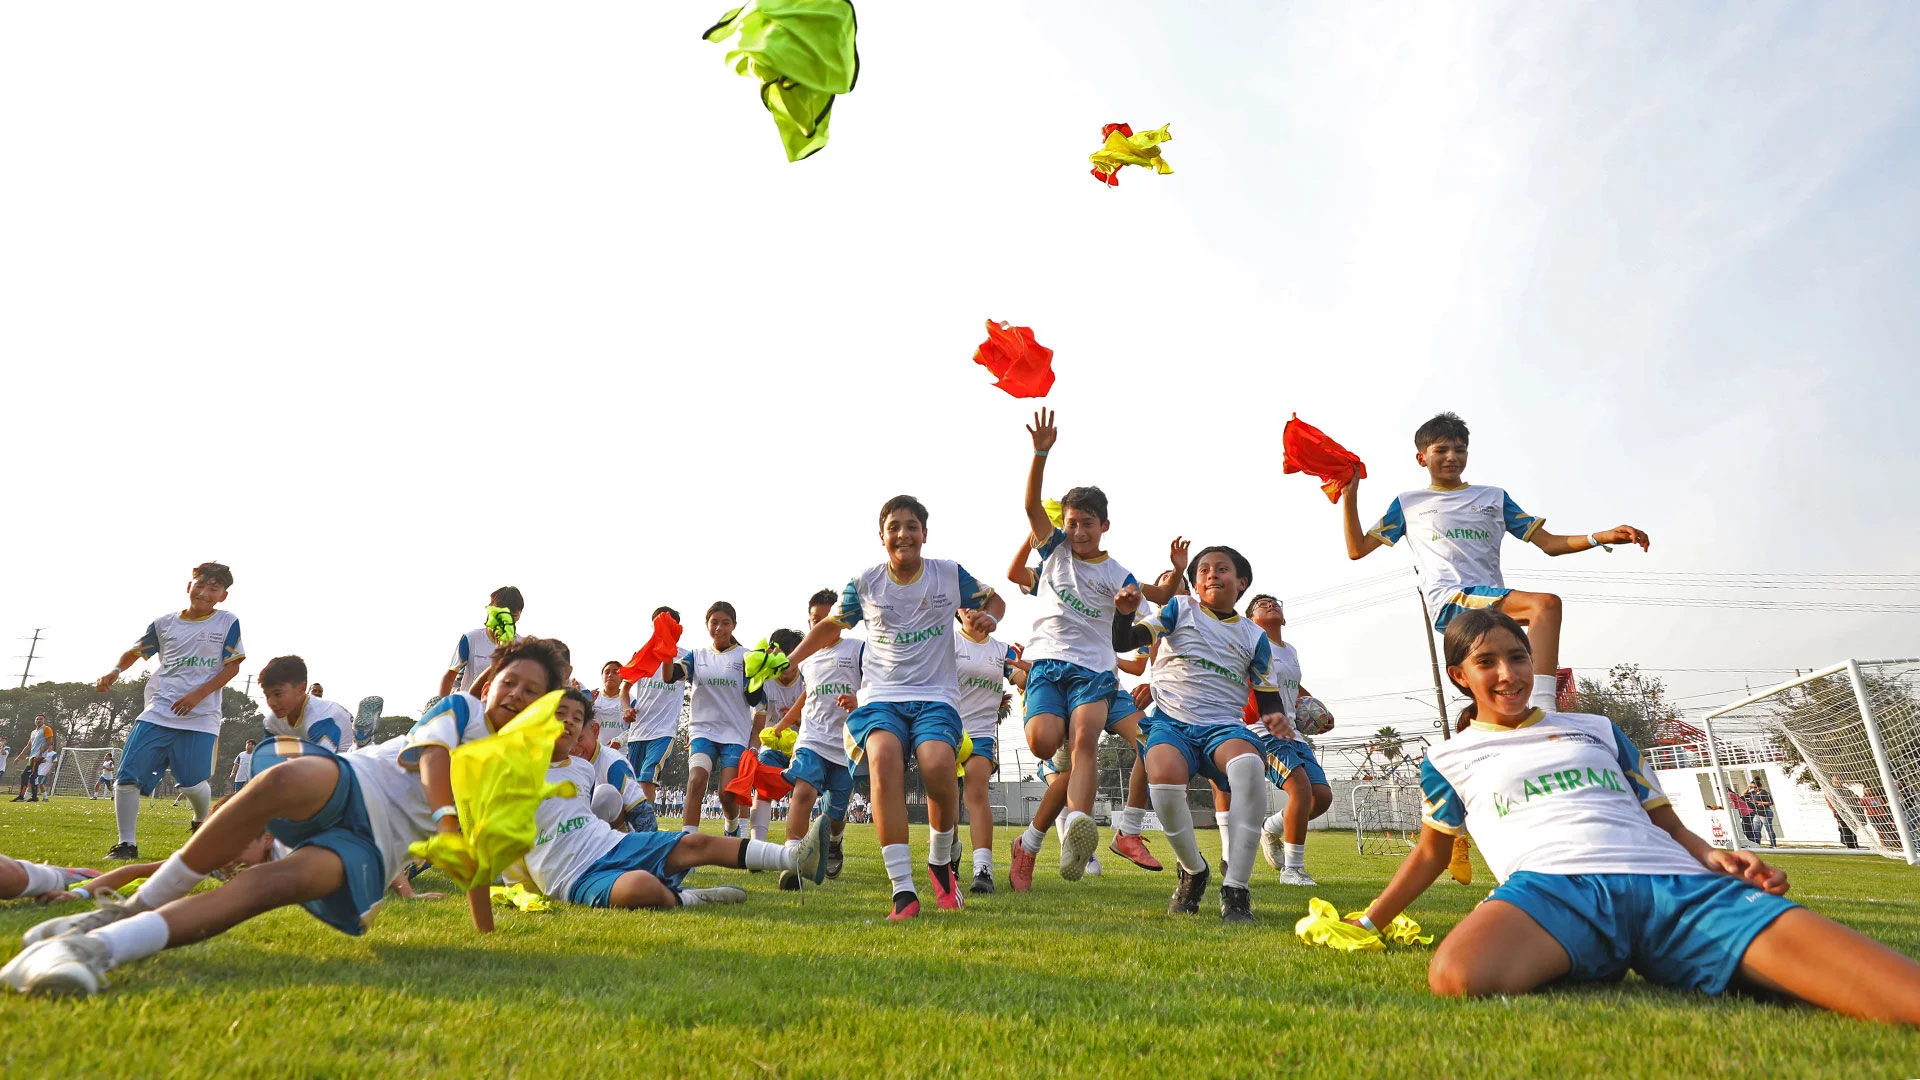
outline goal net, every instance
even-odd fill
[[[90,798],[112,798],[113,774],[117,772],[117,752],[110,748],[90,748],[68,747],[62,749],[56,762],[48,790],[51,795],[74,796]],[[107,778],[104,785],[99,783],[102,767],[111,756],[115,763],[107,767]]]
[[[1355,782],[1351,794],[1357,850],[1362,855],[1406,855],[1411,851],[1420,834],[1423,799],[1421,786],[1417,782],[1399,781],[1395,782]]]
[[[1920,670],[1920,660],[1842,661],[1708,714],[1704,723],[1715,783],[1701,785],[1717,827],[1733,847],[1773,846],[1825,850],[1857,849],[1920,864]],[[1784,783],[1768,784],[1758,769],[1725,751],[1749,733],[1759,733]]]

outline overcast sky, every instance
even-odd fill
[[[0,637],[47,627],[35,677],[92,680],[161,612],[181,605],[189,566],[228,561],[251,663],[299,652],[336,699],[384,694],[390,712],[415,712],[496,585],[523,588],[528,631],[565,637],[583,669],[639,646],[653,605],[737,604],[747,641],[802,619],[805,596],[879,560],[876,508],[902,490],[931,506],[929,549],[999,586],[1021,535],[1027,411],[969,360],[989,317],[1029,326],[1057,353],[1051,489],[1099,483],[1113,500],[1109,550],[1145,577],[1176,533],[1246,551],[1259,589],[1295,597],[1411,566],[1404,550],[1347,562],[1337,512],[1308,478],[1280,475],[1279,428],[1294,410],[1366,457],[1365,516],[1426,479],[1412,461],[1411,430],[1438,409],[1459,410],[1474,428],[1470,481],[1500,485],[1563,534],[1636,523],[1654,549],[1553,559],[1509,542],[1511,584],[1582,594],[1883,602],[1904,612],[1678,608],[1569,600],[1563,660],[1583,669],[1629,660],[1662,670],[1693,705],[1784,668],[1920,650],[1915,592],[1696,589],[1547,577],[1547,572],[1913,573],[1920,304],[1920,8],[1905,4],[1434,4],[1078,2],[862,3],[859,88],[836,104],[829,147],[790,165],[755,91],[701,35],[726,4],[14,4],[0,14],[0,393],[7,428]],[[1430,684],[1410,576],[1344,595],[1404,598],[1296,625],[1308,685],[1354,724],[1431,716],[1397,695]],[[1090,179],[1086,159],[1106,121],[1172,126],[1171,177],[1127,169],[1115,191]],[[1032,608],[1016,600],[1004,636],[1023,639]]]

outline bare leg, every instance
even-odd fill
[[[991,763],[982,758],[971,758],[966,764],[965,801],[969,823],[969,837],[972,849],[993,848],[993,822],[989,791],[989,784],[992,771]]]
[[[179,851],[180,859],[195,873],[207,874],[231,862],[260,837],[271,818],[285,818],[297,821],[311,818],[325,807],[339,781],[341,764],[329,757],[294,758],[266,771],[214,811]],[[336,871],[340,864],[334,856]]]
[[[285,858],[248,869],[220,888],[183,897],[157,909],[169,928],[168,948],[180,947],[216,935],[248,919],[271,910],[325,897],[346,885],[344,866],[335,852],[316,846],[300,847]],[[235,803],[230,801],[193,836],[195,842]],[[311,758],[286,761],[262,776],[270,776]],[[255,783],[250,783],[242,795],[251,791]]]
[[[904,764],[903,749],[898,739],[888,731],[876,731],[869,734],[865,749],[870,781],[872,814],[877,835],[882,845],[906,844],[908,840],[908,827],[904,785]],[[949,757],[949,778],[952,771]]]
[[[1290,844],[1305,844],[1308,823],[1324,813],[1330,808],[1332,798],[1331,788],[1327,785],[1311,784],[1304,769],[1295,769],[1283,785],[1287,798],[1283,821],[1284,841]]]
[[[689,769],[683,813],[683,825],[698,830],[702,820],[701,816],[709,777],[709,769],[696,766]]]
[[[1527,993],[1569,972],[1572,961],[1557,940],[1515,904],[1493,899],[1479,905],[1448,934],[1437,949],[1429,969],[1429,987],[1435,994],[1452,998]]]
[[[1073,770],[1069,773],[1067,801],[1070,808],[1081,813],[1091,813],[1099,779],[1098,756],[1099,743],[1107,718],[1108,705],[1104,700],[1083,705],[1074,710],[1070,733]]]
[[[1527,627],[1529,644],[1533,659],[1533,667],[1536,675],[1554,675],[1558,669],[1558,653],[1562,616],[1562,602],[1557,594],[1515,591],[1510,593],[1496,607]]]
[[[717,783],[718,797],[724,818],[728,821],[737,822],[740,808],[738,798],[727,790],[727,785],[733,782],[737,774],[737,767],[722,767],[719,772]]]
[[[811,813],[818,796],[817,790],[808,782],[801,780],[794,784],[788,813],[784,826],[786,840],[790,842],[799,840],[803,837],[811,821]],[[795,827],[796,821],[800,827]]]
[[[958,822],[959,797],[954,748],[934,739],[920,744],[915,750],[928,800],[929,827],[934,831],[943,832],[955,829]],[[904,826],[904,792],[902,792],[903,822]]]
[[[1066,736],[1066,724],[1062,717],[1052,714],[1037,714],[1026,721],[1025,731],[1029,749],[1041,760],[1049,760],[1057,753]]]
[[[1136,759],[1130,771],[1127,802],[1128,807],[1146,809],[1150,807],[1150,800],[1144,754],[1145,750],[1144,739],[1138,725],[1138,717],[1129,719],[1121,729],[1122,736],[1131,742],[1136,752]]]
[[[28,887],[28,876],[25,868],[17,861],[8,857],[0,856],[0,898],[14,898],[20,896]]]
[[[1853,930],[1802,908],[1786,911],[1752,941],[1741,962],[1740,975],[1764,987],[1783,992],[1824,1008],[1865,1019],[1920,1024],[1920,963]]]
[[[1231,793],[1223,789],[1216,784],[1212,784],[1214,809],[1216,813],[1225,813],[1231,811]]]
[[[617,909],[672,909],[680,904],[674,892],[657,877],[645,871],[636,870],[623,873],[615,882],[609,894],[609,907]]]
[[[1070,773],[1056,774],[1050,778],[1046,789],[1037,804],[1031,825],[1036,830],[1043,833],[1052,827],[1062,809],[1066,806],[1068,795],[1068,779]]]
[[[684,837],[672,848],[666,861],[668,873],[677,873],[700,866],[739,868],[743,841],[736,837],[727,837],[708,834],[697,834]]]
[[[646,799],[651,802],[657,799],[658,786],[656,782],[648,781],[641,781],[640,786]]]

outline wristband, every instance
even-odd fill
[[[1378,933],[1378,929],[1371,920],[1367,914],[1363,912],[1358,919],[1359,924],[1369,931]]]
[[[1049,452],[1046,450],[1035,450],[1033,456],[1043,458],[1047,457]]]
[[[1592,548],[1601,548],[1609,552],[1612,550],[1611,546],[1604,544],[1597,540],[1596,534],[1588,534],[1587,538]]]
[[[116,665],[112,670],[113,675],[117,676],[124,673],[124,669]]]
[[[432,823],[437,827],[441,820],[448,817],[455,817],[457,822],[457,808],[452,805],[445,805],[433,810],[431,817]]]

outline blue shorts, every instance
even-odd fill
[[[171,770],[176,785],[190,787],[209,780],[212,774],[217,744],[217,734],[169,728],[144,720],[136,722],[126,742],[117,774],[117,784],[137,785],[142,796],[152,796],[163,772]]]
[[[267,829],[277,840],[295,849],[310,845],[333,852],[342,862],[345,882],[340,889],[302,905],[320,920],[350,935],[361,935],[384,897],[387,881],[384,859],[377,845],[355,772],[343,761],[334,760],[340,776],[326,805],[310,818],[298,821],[278,817],[267,822]]]
[[[252,778],[257,778],[267,770],[293,758],[311,756],[338,757],[331,748],[323,744],[311,742],[290,736],[268,736],[257,743],[252,760]]]
[[[624,750],[637,780],[644,783],[652,783],[656,781],[660,767],[671,747],[674,737],[670,735],[656,738],[628,742]]]
[[[1257,735],[1244,724],[1237,721],[1201,726],[1189,725],[1149,713],[1147,728],[1146,751],[1158,745],[1173,746],[1186,759],[1190,776],[1204,777],[1223,790],[1231,790],[1226,775],[1213,763],[1213,755],[1218,748],[1228,742],[1236,740],[1247,742],[1256,754],[1262,751]]]
[[[826,816],[834,821],[845,822],[853,786],[852,773],[847,765],[827,761],[814,750],[805,747],[796,749],[792,762],[781,774],[783,779],[796,786],[802,782],[827,795]]]
[[[1496,607],[1512,590],[1504,588],[1485,586],[1466,586],[1455,593],[1442,605],[1435,617],[1434,630],[1443,633],[1453,618],[1464,611]]]
[[[577,878],[565,899],[575,905],[604,908],[610,906],[611,891],[622,874],[637,870],[649,873],[677,892],[686,871],[670,874],[666,868],[669,855],[687,834],[673,830],[625,835],[611,851],[593,864]]]
[[[954,705],[936,701],[914,701],[906,702],[876,701],[861,705],[845,718],[846,728],[864,755],[867,740],[873,732],[882,731],[892,734],[899,740],[904,750],[913,750],[926,741],[940,741],[957,750],[962,731],[962,722]]]
[[[974,757],[982,758],[990,763],[990,774],[998,772],[996,739],[992,737],[973,737],[972,742],[972,752]]]
[[[1327,778],[1311,747],[1299,740],[1281,740],[1277,736],[1269,735],[1261,743],[1268,766],[1267,775],[1276,786],[1282,786],[1296,769],[1304,768],[1310,785],[1329,786]]]
[[[717,743],[705,738],[692,738],[690,748],[690,756],[705,754],[715,762],[709,772],[717,773],[723,769],[736,768],[746,748],[744,744]]]
[[[1024,692],[1024,720],[1030,720],[1039,715],[1052,715],[1066,718],[1083,705],[1106,703],[1111,717],[1114,695],[1120,692],[1113,671],[1098,672],[1063,660],[1047,659],[1032,662]]]
[[[1561,875],[1521,871],[1513,874],[1487,898],[1512,903],[1541,925],[1565,949],[1572,963],[1566,979],[1580,981],[1617,981],[1631,968],[1658,985],[1719,995],[1727,988],[1752,940],[1783,913],[1799,905],[1726,875],[1708,873],[1684,875],[1595,874]]]

